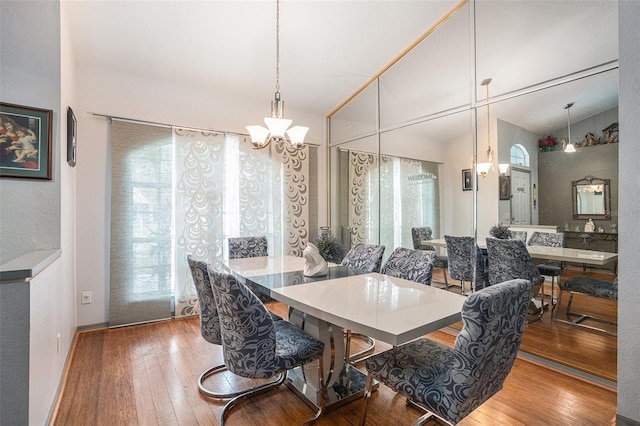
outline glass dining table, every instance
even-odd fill
[[[292,256],[268,256],[264,257],[222,260],[223,267],[255,292],[260,292],[289,306],[289,321],[325,342],[324,375],[327,384],[326,409],[330,410],[362,396],[367,375],[345,361],[343,329],[348,329],[355,333],[361,333],[392,345],[399,345],[459,321],[461,317],[461,310],[466,297],[433,287],[406,280],[377,273],[358,274],[346,266],[330,266],[327,276],[309,277],[303,275],[304,258]],[[316,374],[308,374],[300,367],[289,373],[286,384],[311,404],[317,406],[318,386],[311,379]]]

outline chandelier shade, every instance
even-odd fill
[[[275,98],[271,102],[271,116],[263,118],[267,128],[259,125],[246,126],[255,149],[260,149],[268,146],[271,141],[278,143],[288,143],[295,147],[301,147],[309,127],[297,126],[290,128],[292,120],[283,118],[284,112],[284,102],[280,97],[280,91],[279,72],[280,66],[279,13],[280,1],[276,0],[276,85]]]
[[[489,78],[482,81],[481,85],[486,87],[487,116],[487,150],[486,152],[487,162],[477,163],[476,167],[477,173],[481,178],[485,178],[491,169],[500,176],[505,176],[508,172],[509,164],[499,164],[498,167],[499,171],[497,173],[493,165],[494,156],[494,152],[491,147],[491,140],[490,138],[491,134],[490,127],[491,129],[489,98],[489,85],[493,79]]]
[[[568,138],[567,143],[564,149],[564,152],[568,153],[572,153],[576,152],[576,150],[574,145],[571,141],[571,125],[570,112],[570,108],[574,105],[573,101],[572,103],[568,103],[564,108],[567,110],[568,122]]]

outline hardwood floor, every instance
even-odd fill
[[[51,418],[54,425],[218,425],[218,415],[225,402],[205,398],[198,393],[197,379],[201,372],[213,364],[222,362],[222,348],[206,342],[200,335],[198,317],[191,317],[116,329],[104,329],[81,332],[76,339],[56,410]],[[615,424],[616,393],[610,389],[570,376],[519,357],[501,391],[462,421],[460,425],[602,425]],[[276,390],[257,396],[233,409],[228,420],[228,425],[282,425],[299,424],[312,415],[312,410],[284,385]],[[405,399],[381,385],[369,404],[368,425],[395,425],[408,424],[421,415],[417,410],[405,404]],[[361,401],[356,401],[324,414],[319,425],[357,425],[361,411]],[[207,385],[231,389],[246,383],[229,373],[210,379]],[[547,339],[543,321],[528,325],[530,346],[542,345],[534,327]],[[427,336],[447,344],[452,344],[455,337],[451,332],[439,331]],[[581,352],[582,339],[566,345],[572,354]],[[615,353],[603,353],[602,362],[616,363]],[[286,314],[285,306],[275,303],[269,307],[280,314]],[[563,331],[552,339],[561,341],[567,338]],[[378,342],[377,350],[388,349],[388,345]],[[569,326],[573,332],[579,331]]]

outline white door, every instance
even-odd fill
[[[531,200],[530,193],[530,174],[527,172],[512,169],[511,174],[511,224],[518,225],[526,225],[531,224],[531,218],[530,214],[531,208],[530,204]]]

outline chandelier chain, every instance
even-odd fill
[[[489,95],[489,83],[487,83],[486,86],[486,91],[487,111],[487,132],[488,136],[487,137],[488,149],[491,150],[490,137],[490,124]]]
[[[276,5],[277,3],[276,14],[276,92],[279,92],[280,86],[279,78],[280,70],[280,39],[279,35],[280,29],[279,23],[280,17],[279,9],[280,11],[280,2],[281,1],[277,0]]]

